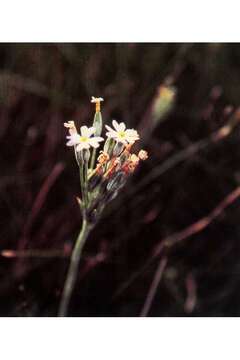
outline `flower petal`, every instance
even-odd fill
[[[89,143],[87,142],[81,142],[81,143],[77,145],[76,150],[79,151],[83,150],[84,149],[89,149],[90,147]]]
[[[80,128],[81,134],[83,137],[87,137],[88,139],[89,135],[89,130],[87,126],[83,126]]]
[[[126,145],[128,144],[128,141],[127,140],[122,138],[118,138],[117,140],[116,138],[116,141]]]
[[[112,130],[111,132],[107,132],[106,135],[108,138],[116,138],[116,136],[113,132]]]
[[[79,134],[75,133],[72,134],[67,136],[66,135],[67,141],[68,139],[67,146],[73,146],[78,144],[80,140],[80,138]]]
[[[93,96],[92,95],[91,102],[94,103],[101,102],[105,100],[101,97],[97,98]]]
[[[91,127],[89,128],[88,129],[89,137],[93,135],[94,134],[96,130],[95,127]]]
[[[114,131],[110,126],[106,125],[105,124],[105,128],[109,131],[112,132],[110,131]]]
[[[92,138],[89,140],[93,140],[99,142],[105,141],[104,140],[104,138],[97,136]]]
[[[92,147],[97,148],[99,147],[99,143],[93,138],[91,138],[90,140],[89,138],[89,143]]]
[[[119,131],[125,131],[126,127],[125,123],[123,122],[122,121],[119,125]]]
[[[112,124],[116,131],[122,131],[119,129],[119,125],[117,121],[115,119],[114,121],[113,119]]]
[[[125,131],[127,139],[129,143],[133,143],[138,140],[139,140],[139,135],[137,131],[133,129],[128,129]]]

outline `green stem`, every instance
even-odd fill
[[[88,193],[88,164],[89,163],[85,162],[84,167],[84,184],[85,200],[85,205],[87,209],[88,206],[88,200],[89,202]]]
[[[94,148],[92,152],[92,155],[90,163],[90,169],[93,170],[95,165],[96,153],[96,149]]]
[[[85,184],[84,176],[85,178],[84,169],[84,165],[83,163],[79,166],[80,176],[80,180],[81,190],[83,206],[83,216],[85,216],[85,210],[87,206],[86,201]]]
[[[67,315],[68,308],[71,297],[76,280],[78,271],[79,263],[83,247],[91,229],[91,227],[85,218],[83,220],[82,227],[75,244],[71,257],[70,264],[65,282],[61,300],[59,309],[58,316],[63,317]]]

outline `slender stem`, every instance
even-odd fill
[[[79,166],[80,186],[81,184],[82,198],[84,202],[84,174],[83,163]]]
[[[90,163],[90,169],[93,170],[94,168],[96,156],[96,149],[93,149],[92,154],[91,160]]]
[[[85,199],[86,205],[85,203],[86,208],[88,207],[88,203],[89,199],[88,194],[88,162],[85,162],[84,167],[84,185]]]
[[[80,179],[81,191],[83,204],[82,208],[83,214],[84,217],[85,215],[85,210],[87,206],[86,199],[85,185],[84,172],[85,172],[84,169],[84,163],[83,163],[79,166],[80,174]]]
[[[70,264],[65,282],[61,300],[59,310],[58,316],[63,317],[67,315],[68,307],[71,297],[76,280],[77,276],[79,263],[83,247],[87,238],[91,228],[89,224],[86,220],[85,217],[83,220],[82,227],[75,244],[71,257]]]

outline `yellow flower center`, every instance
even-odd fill
[[[81,136],[80,139],[81,142],[87,142],[88,138],[86,137]]]
[[[126,134],[125,133],[124,131],[119,131],[118,134],[120,138],[124,138]]]

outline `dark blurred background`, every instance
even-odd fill
[[[238,124],[240,97],[240,45],[235,44],[44,44],[0,44],[0,237],[1,243],[0,272],[0,316],[56,316],[71,249],[81,225],[81,217],[75,197],[79,194],[79,179],[73,151],[65,146],[66,131],[63,127],[63,121],[75,120],[78,126],[84,124],[91,125],[95,108],[90,102],[91,96],[101,96],[105,99],[102,112],[105,123],[110,124],[112,119],[123,121],[130,127],[138,129],[142,136],[142,145],[149,153],[149,159],[142,164],[119,196],[107,208],[101,221],[91,234],[85,246],[76,286],[69,311],[71,316],[138,316],[144,313],[149,316],[240,316],[240,201],[238,197],[205,226],[152,258],[153,251],[167,237],[186,229],[208,215],[238,186],[240,179],[240,134]],[[235,122],[227,136],[218,136],[219,130]],[[159,278],[159,263],[163,271]]]

